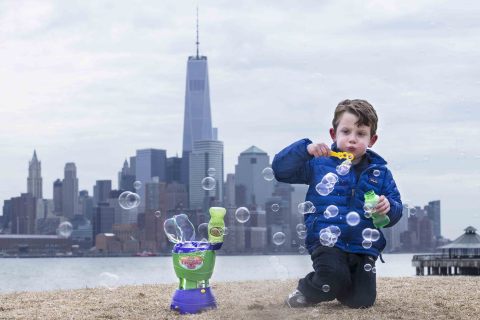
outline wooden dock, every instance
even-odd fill
[[[413,255],[412,264],[416,269],[416,275],[421,276],[425,275],[425,268],[428,275],[480,275],[480,256],[472,257],[454,257],[443,254],[431,255]]]

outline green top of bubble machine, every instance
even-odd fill
[[[379,199],[379,196],[372,190],[365,192],[364,197],[365,201],[365,205],[367,209],[371,209],[373,223],[375,227],[379,229],[384,227],[390,223],[390,218],[386,215],[380,215],[374,211],[374,209],[378,203]]]
[[[223,242],[224,233],[225,227],[224,218],[226,213],[226,209],[222,207],[211,207],[209,210],[210,216],[210,220],[208,224],[208,241],[211,243],[218,243]]]

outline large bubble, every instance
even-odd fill
[[[273,168],[267,167],[262,170],[262,175],[264,179],[268,181],[272,181],[274,178],[274,173],[272,169]]]
[[[65,238],[69,238],[73,230],[73,227],[71,223],[67,221],[60,223],[60,225],[58,227],[58,235],[61,237]]]
[[[164,229],[165,233],[170,241],[174,243],[182,242],[191,241],[195,240],[195,230],[192,223],[191,223],[186,214],[180,214],[164,221]]]
[[[338,174],[343,176],[348,174],[350,170],[352,164],[350,160],[346,160],[341,163],[341,164],[336,167],[336,170]]]
[[[203,178],[201,182],[202,189],[209,191],[215,189],[216,185],[216,182],[214,178],[209,176],[204,178]]]
[[[276,232],[273,236],[272,238],[273,242],[275,245],[279,246],[285,243],[286,237],[284,233],[282,232]]]
[[[249,220],[250,216],[250,214],[249,210],[245,207],[240,207],[236,209],[235,216],[236,220],[241,223],[245,223]]]
[[[329,218],[337,216],[339,211],[338,207],[334,205],[329,205],[324,212],[324,216],[325,218]]]
[[[360,220],[360,217],[358,213],[354,211],[352,211],[348,213],[346,217],[347,224],[351,226],[355,226],[359,224]]]

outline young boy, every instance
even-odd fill
[[[376,276],[367,265],[375,268],[375,261],[387,243],[381,231],[379,240],[365,244],[362,233],[365,228],[375,229],[372,219],[364,214],[364,194],[371,189],[380,197],[374,211],[379,215],[387,215],[391,222],[385,227],[392,227],[402,217],[402,205],[399,192],[385,160],[370,149],[378,139],[376,132],[378,118],[373,106],[364,100],[345,100],[339,103],[335,111],[330,134],[333,141],[331,149],[324,143],[313,143],[308,139],[303,139],[288,146],[275,156],[272,165],[277,181],[296,184],[309,184],[306,200],[312,202],[316,208],[315,212],[305,214],[304,218],[307,231],[306,246],[311,256],[314,271],[300,279],[296,290],[287,297],[286,304],[290,307],[305,307],[324,301],[337,299],[343,304],[353,308],[363,308],[372,306],[376,298]],[[336,172],[337,167],[345,160],[330,156],[330,150],[351,153],[355,156],[348,174],[342,175]],[[321,195],[317,192],[316,187],[328,173],[338,174],[338,180],[330,194]],[[320,240],[320,231],[334,225],[341,231],[336,242],[323,246]],[[354,210],[360,217],[360,222],[354,226],[348,223],[346,217]],[[332,218],[323,213],[329,205],[335,205],[338,209],[338,214]]]

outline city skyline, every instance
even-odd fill
[[[213,120],[225,149],[225,174],[233,172],[239,154],[254,144],[271,157],[287,144],[303,137],[330,142],[327,134],[335,105],[344,98],[366,98],[376,107],[380,118],[379,129],[380,139],[374,149],[388,160],[404,199],[415,205],[438,199],[442,201],[442,235],[453,239],[468,225],[479,226],[480,215],[474,211],[473,200],[480,191],[478,164],[480,152],[476,139],[479,135],[478,92],[475,39],[480,24],[476,19],[477,8],[456,3],[416,2],[392,2],[388,4],[372,1],[350,5],[342,1],[318,4],[314,1],[292,6],[279,2],[251,3],[257,10],[251,11],[248,4],[231,4],[222,0],[214,5],[200,7],[201,54],[209,57],[210,94]],[[43,193],[46,198],[52,198],[53,181],[61,177],[65,162],[76,162],[80,188],[91,191],[96,180],[111,179],[116,186],[116,175],[125,160],[139,149],[158,148],[167,150],[167,156],[181,155],[186,59],[195,53],[195,2],[186,0],[183,4],[147,2],[132,8],[127,4],[63,4],[47,2],[2,3],[0,18],[2,44],[0,86],[5,93],[0,108],[4,124],[0,129],[3,138],[2,147],[0,202],[25,191],[28,163],[35,148],[42,163]]]

